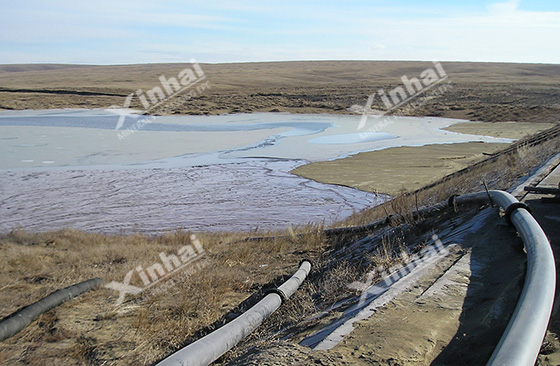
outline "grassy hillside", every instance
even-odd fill
[[[365,104],[368,96],[380,88],[387,91],[401,84],[401,76],[418,77],[423,70],[433,67],[432,62],[370,61],[300,61],[288,62],[201,64],[211,88],[192,100],[179,95],[154,112],[164,114],[208,114],[261,111],[285,111],[297,113],[348,113],[346,109],[355,104]],[[560,115],[560,65],[535,64],[441,62],[453,87],[443,95],[431,100],[424,106],[415,110],[401,111],[401,114],[442,116],[487,121],[525,121],[556,122]],[[162,74],[167,78],[174,77],[191,64],[148,64],[103,66],[42,64],[38,65],[0,65],[0,109],[52,108],[104,108],[114,104],[122,105],[126,96],[139,88],[150,89],[160,84],[158,79]],[[140,107],[138,101],[134,97],[133,106]]]

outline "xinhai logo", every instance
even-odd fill
[[[148,111],[156,107],[165,101],[181,93],[195,84],[205,79],[205,74],[197,62],[193,58],[192,63],[192,68],[186,68],[179,72],[177,78],[173,77],[167,79],[163,74],[159,78],[162,87],[156,86],[144,93],[143,89],[139,89],[134,93],[137,95],[146,111]]]
[[[370,95],[363,111],[362,118],[359,125],[358,130],[362,129],[365,126],[368,116],[379,118],[395,110],[416,98],[448,79],[448,75],[443,68],[440,62],[433,61],[434,68],[428,68],[421,72],[419,77],[410,78],[404,74],[401,79],[403,85],[394,88],[387,92],[381,88],[377,92]],[[378,96],[385,107],[385,111],[373,110],[371,107],[376,96]]]
[[[141,265],[130,271],[125,275],[123,282],[112,281],[104,286],[119,292],[119,297],[116,303],[117,306],[123,303],[126,294],[136,295],[148,289],[201,258],[204,253],[204,249],[199,241],[193,233],[190,238],[193,245],[186,245],[180,248],[176,254],[167,254],[163,252],[159,253],[160,262],[157,262],[145,269]],[[144,287],[140,287],[129,284],[135,274],[137,275],[144,285]]]
[[[383,89],[379,89],[377,93],[387,109],[387,111],[395,109],[408,102],[413,98],[447,79],[448,76],[439,62],[434,62],[434,68],[429,68],[423,71],[420,75],[420,79],[414,77],[410,79],[404,74],[401,78],[403,85],[390,90],[387,94]]]
[[[206,77],[202,69],[195,59],[191,59],[191,66],[180,71],[177,76],[168,78],[162,74],[159,78],[160,84],[148,90],[139,89],[127,96],[122,106],[114,105],[106,109],[120,116],[116,126],[115,130],[119,130],[123,127],[126,117],[138,118],[141,116],[132,114],[129,110],[133,99],[137,97],[144,109],[141,113],[147,114],[157,107],[167,102],[171,99],[190,90],[187,96],[187,100],[198,95],[203,91],[210,87],[207,81],[203,83]],[[142,126],[134,126],[130,131],[134,131],[151,122],[149,121],[143,121]]]

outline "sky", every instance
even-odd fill
[[[419,60],[560,63],[560,0],[465,1],[359,0],[338,1],[294,0],[215,0],[125,0],[121,1],[111,0],[0,0],[0,63],[130,64],[135,63],[188,62],[193,58],[202,63],[307,60]]]

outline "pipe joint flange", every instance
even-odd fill
[[[513,223],[511,221],[511,216],[516,209],[521,208],[526,209],[529,213],[533,213],[529,206],[522,202],[515,202],[508,206],[506,210],[505,211],[505,216],[507,223],[511,226],[513,226]]]
[[[265,296],[271,294],[276,294],[280,296],[282,303],[286,302],[288,298],[284,292],[278,288],[273,288],[275,289],[271,289],[266,292]]]
[[[456,206],[456,200],[459,196],[458,194],[454,194],[450,196],[448,200],[448,206],[454,208],[455,210]]]
[[[390,214],[386,217],[385,221],[385,225],[391,225],[393,221],[393,216],[394,215]]]
[[[312,269],[313,267],[313,262],[312,264],[311,260],[307,259],[303,259],[299,262],[298,267],[301,267],[302,266],[304,262],[309,262],[309,263]]]

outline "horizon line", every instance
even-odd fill
[[[210,65],[231,64],[272,63],[307,62],[433,62],[434,59],[427,60],[413,59],[307,59],[303,60],[270,60],[248,61],[223,61],[219,62],[203,61],[197,61],[197,63]],[[121,66],[144,65],[180,64],[187,64],[192,62],[186,61],[174,61],[170,62],[148,62],[126,63],[75,63],[53,62],[31,62],[9,63],[0,62],[0,66],[31,65],[53,65],[80,66]],[[560,62],[556,63],[548,62],[534,62],[512,61],[503,61],[481,60],[474,61],[458,60],[437,60],[438,62],[453,63],[468,63],[521,64],[548,65],[560,65]]]

